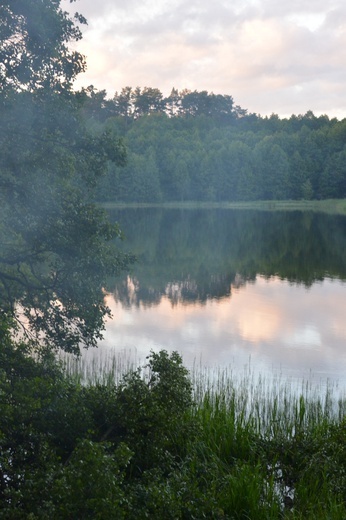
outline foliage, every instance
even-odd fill
[[[91,124],[97,123],[107,128],[113,128],[122,133],[127,142],[129,162],[124,171],[112,167],[99,184],[98,199],[125,202],[189,201],[207,201],[286,200],[341,198],[346,196],[346,172],[343,157],[345,153],[344,130],[345,122],[323,116],[317,117],[310,111],[303,115],[282,119],[275,115],[268,117],[251,114],[235,105],[231,96],[203,92],[173,89],[171,95],[165,99],[159,89],[127,87],[108,100],[106,91],[99,92],[93,89],[83,91],[86,101],[85,115]]]
[[[0,357],[0,517],[8,519],[113,518],[221,519],[344,518],[346,499],[345,437],[344,402],[339,403],[340,418],[333,410],[334,402],[327,395],[324,402],[310,395],[294,395],[288,388],[271,393],[263,386],[254,386],[248,381],[236,383],[226,375],[217,381],[205,381],[193,400],[191,379],[178,354],[163,351],[150,354],[146,367],[127,373],[119,384],[80,384],[76,378],[68,377],[49,351],[33,359],[25,345],[12,343],[7,323],[2,321]]]
[[[0,461],[1,479],[0,492],[3,518],[27,518],[29,514],[34,514],[33,518],[77,518],[108,518],[114,515],[122,519],[127,504],[125,480],[130,483],[144,472],[153,468],[169,471],[185,456],[187,443],[194,435],[193,419],[186,416],[191,407],[191,386],[187,371],[182,365],[180,356],[174,352],[170,357],[166,352],[152,353],[146,368],[150,376],[148,381],[139,377],[139,371],[129,373],[118,387],[101,385],[85,387],[65,377],[49,351],[33,359],[28,348],[22,344],[14,345],[5,322],[2,327],[0,392],[1,396],[0,433],[1,457]],[[182,423],[186,428],[182,432]]]
[[[263,407],[258,400],[248,413],[246,394],[241,393],[239,402],[228,394],[209,394],[194,403],[189,375],[177,353],[150,353],[146,367],[127,373],[119,384],[82,385],[76,378],[68,377],[51,352],[55,347],[78,354],[81,345],[94,347],[99,339],[108,310],[102,298],[107,276],[114,276],[134,259],[114,249],[114,240],[122,237],[118,224],[110,225],[103,211],[95,206],[93,188],[99,184],[99,196],[130,200],[134,193],[137,200],[186,199],[213,200],[269,197],[314,197],[344,195],[344,125],[311,114],[281,122],[275,117],[261,119],[235,106],[231,96],[176,90],[165,100],[158,89],[125,89],[111,101],[91,88],[73,94],[72,81],[85,66],[83,57],[67,47],[82,36],[76,23],[86,23],[78,13],[73,20],[60,7],[60,0],[7,0],[0,5],[0,223],[0,517],[5,519],[118,518],[178,518],[245,519],[345,517],[345,423],[343,417],[338,421],[318,403],[310,405],[303,397],[279,408],[275,399]],[[125,151],[119,132],[130,142],[129,165],[124,171]],[[298,182],[291,183],[293,152]],[[288,496],[288,486],[295,496]]]
[[[68,43],[80,38],[80,31],[66,13],[62,11],[58,0],[34,1],[30,2],[4,2],[1,7],[3,16],[0,33],[1,51],[4,55],[1,67],[0,110],[1,123],[0,141],[0,308],[3,313],[16,318],[24,333],[53,348],[60,348],[72,352],[78,352],[81,346],[95,346],[103,329],[104,319],[109,312],[104,303],[103,291],[107,276],[114,276],[132,260],[130,256],[120,254],[114,247],[114,240],[122,238],[118,224],[110,225],[105,214],[93,204],[93,190],[98,178],[105,173],[109,163],[125,164],[125,149],[120,139],[109,129],[100,130],[87,128],[83,113],[83,101],[71,91],[73,78],[84,66],[82,57],[67,48]],[[80,22],[84,19],[77,15]]]
[[[2,96],[8,89],[32,91],[38,89],[46,88],[59,91],[70,87],[77,74],[85,69],[85,58],[77,52],[69,50],[67,43],[81,39],[81,32],[74,22],[86,23],[86,19],[77,12],[72,20],[67,13],[60,8],[60,0],[29,0],[3,0],[0,7],[0,92]]]

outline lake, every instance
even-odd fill
[[[127,208],[110,212],[111,219],[119,222],[126,238],[121,248],[136,253],[138,260],[132,271],[109,283],[107,301],[114,318],[108,321],[104,338],[98,350],[87,355],[99,357],[120,354],[142,362],[152,349],[176,350],[181,353],[186,366],[227,367],[236,372],[248,370],[268,378],[274,375],[298,381],[310,379],[320,384],[339,381],[341,387],[346,388],[346,217],[311,212],[210,209]]]

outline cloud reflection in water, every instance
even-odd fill
[[[250,362],[253,369],[266,375],[278,372],[293,378],[308,378],[311,373],[319,380],[343,380],[346,387],[346,328],[344,310],[346,286],[343,282],[326,278],[323,282],[315,283],[309,288],[273,277],[267,279],[258,275],[255,282],[232,286],[231,296],[217,300],[211,299],[203,303],[173,303],[164,295],[157,305],[124,307],[110,295],[107,302],[111,309],[114,317],[107,325],[105,337],[99,348],[120,350],[127,349],[137,353],[138,359],[143,360],[151,349],[177,350],[182,353],[185,363],[191,367],[194,361],[205,366],[231,366],[238,371]]]

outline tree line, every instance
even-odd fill
[[[234,104],[233,96],[210,93],[203,91],[184,89],[180,91],[174,87],[166,98],[158,88],[146,87],[142,88],[138,86],[134,88],[129,86],[122,88],[120,92],[116,92],[112,98],[108,98],[106,90],[98,90],[91,84],[88,88],[82,88],[78,95],[84,102],[84,109],[87,114],[99,120],[103,121],[110,117],[123,117],[127,123],[149,114],[165,114],[169,117],[182,117],[189,116],[194,117],[202,114],[213,117],[224,122],[246,115],[247,111]]]
[[[183,200],[213,201],[286,200],[340,198],[346,197],[346,120],[329,119],[326,115],[317,117],[310,111],[303,115],[293,115],[289,118],[280,119],[275,113],[268,117],[252,114],[234,104],[232,96],[185,90],[178,92],[175,88],[166,99],[157,88],[124,88],[111,99],[107,99],[106,91],[98,91],[92,87],[81,91],[84,115],[93,129],[106,128],[123,137],[127,150],[127,163],[124,169],[110,164],[107,174],[99,184],[98,199],[131,202],[185,201]]]

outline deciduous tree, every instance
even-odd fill
[[[67,46],[70,41],[80,37],[80,31],[55,0],[9,1],[1,4],[3,20],[0,26],[2,65],[0,69],[0,114],[1,118],[0,141],[0,309],[7,317],[15,317],[26,333],[52,347],[60,347],[67,351],[78,352],[81,345],[94,346],[99,338],[108,309],[105,305],[102,291],[107,276],[114,274],[127,263],[128,257],[120,255],[111,244],[111,240],[121,237],[120,227],[110,225],[104,213],[93,204],[93,187],[100,176],[105,172],[108,161],[124,164],[126,150],[110,129],[100,132],[87,130],[81,107],[81,98],[72,93],[71,84],[76,74],[83,69],[84,61],[81,56],[69,51]],[[78,15],[79,22],[85,20]]]

